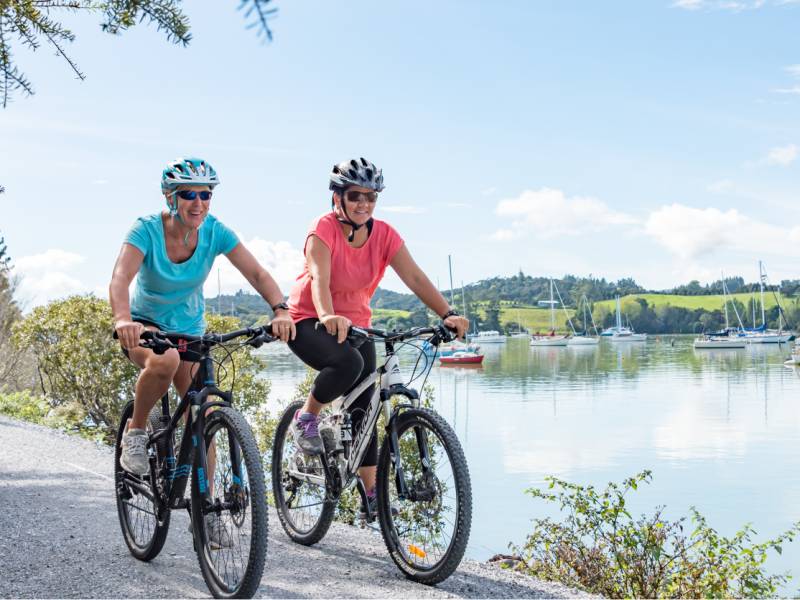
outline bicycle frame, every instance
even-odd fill
[[[167,470],[164,487],[160,492],[157,482],[159,474],[156,469],[156,460],[150,459],[150,486],[135,476],[125,473],[125,480],[128,485],[154,502],[157,515],[160,520],[166,510],[191,507],[189,501],[184,497],[186,486],[193,464],[199,490],[205,500],[205,505],[210,505],[207,460],[205,444],[201,443],[205,426],[206,411],[215,406],[232,406],[232,395],[216,387],[212,359],[205,352],[188,391],[180,401],[174,413],[170,419],[169,406],[169,395],[165,394],[161,399],[162,423],[169,421],[167,426],[150,435],[147,446],[153,446],[165,438],[167,451],[164,460]],[[172,436],[187,409],[188,413],[185,431],[177,457],[171,442]],[[230,443],[234,482],[241,479],[241,460],[239,446],[235,443]]]
[[[334,494],[338,496],[342,490],[349,488],[356,479],[357,472],[369,445],[373,431],[382,408],[386,423],[385,429],[390,441],[391,454],[395,469],[398,496],[402,499],[411,499],[404,475],[396,425],[397,416],[403,408],[419,407],[419,394],[415,389],[409,388],[402,382],[399,366],[399,359],[396,355],[393,341],[385,339],[386,361],[339,401],[336,411],[346,415],[349,408],[362,393],[373,386],[374,390],[359,430],[353,437],[341,486],[336,485]],[[324,477],[290,469],[290,474],[298,479],[319,485],[335,482],[332,471],[327,460],[323,460]],[[427,442],[424,431],[417,431],[416,434],[424,471],[428,471],[429,459]],[[405,396],[411,402],[392,408],[390,401],[392,396]],[[359,493],[365,498],[366,492],[360,479],[358,481]]]

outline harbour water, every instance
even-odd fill
[[[667,518],[676,519],[695,506],[721,534],[731,535],[748,521],[756,528],[758,542],[786,530],[800,515],[800,372],[782,365],[789,352],[787,345],[755,345],[742,350],[693,350],[690,336],[666,336],[643,343],[612,343],[604,339],[598,347],[531,348],[525,339],[509,339],[505,344],[484,346],[486,357],[481,367],[433,367],[428,380],[435,390],[435,408],[451,423],[462,441],[470,467],[474,497],[474,516],[468,555],[479,560],[507,550],[509,542],[522,543],[534,517],[557,516],[553,508],[524,494],[526,488],[542,486],[547,475],[598,487],[650,468],[654,480],[629,497],[628,506],[634,516],[664,504]],[[272,382],[272,402],[290,398],[306,369],[283,344],[272,344],[265,354],[268,366],[265,374]],[[767,561],[768,572],[791,570],[800,578],[800,539]],[[800,580],[793,581],[785,591],[798,590]],[[409,375],[414,363],[405,361]]]

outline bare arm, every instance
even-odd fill
[[[345,317],[336,315],[334,309],[330,288],[331,254],[329,248],[316,235],[310,235],[306,245],[306,258],[309,274],[311,278],[311,291],[312,299],[320,321],[331,335],[336,335],[338,343],[343,343],[346,338],[351,321]]]
[[[421,301],[438,315],[442,317],[451,310],[449,303],[415,262],[404,244],[396,253],[390,264],[400,278]],[[458,332],[459,337],[463,337],[469,326],[468,319],[455,315],[444,319],[444,323]]]
[[[140,333],[144,329],[142,325],[132,321],[130,308],[129,287],[140,268],[144,259],[143,253],[133,245],[124,242],[117,258],[109,287],[109,296],[114,322],[114,326],[123,347],[129,349],[138,346]]]
[[[271,307],[283,301],[283,294],[274,279],[243,244],[239,243],[226,255],[229,260]],[[271,321],[273,328],[273,332],[284,341],[295,338],[295,329],[287,310],[279,308],[275,312],[275,318]]]

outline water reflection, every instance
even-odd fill
[[[631,499],[631,509],[639,513],[665,503],[672,516],[683,515],[694,504],[726,535],[750,520],[764,536],[783,530],[800,517],[800,401],[800,371],[784,367],[788,346],[765,345],[736,350],[694,350],[691,336],[665,336],[642,343],[612,343],[604,340],[596,347],[530,347],[525,339],[511,339],[504,345],[486,347],[482,369],[434,366],[429,379],[435,390],[436,409],[452,424],[464,446],[473,479],[475,515],[468,553],[478,559],[504,550],[510,540],[521,541],[530,528],[530,519],[546,509],[523,495],[524,488],[541,484],[547,474],[601,486],[649,467],[655,473],[654,483]],[[266,353],[274,395],[292,389],[306,371],[291,354],[281,354],[276,343]],[[785,546],[782,558],[769,562],[772,572],[800,565],[800,543]],[[401,362],[409,374],[415,357],[408,353]]]

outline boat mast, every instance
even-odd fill
[[[725,283],[724,272],[721,272],[722,282],[723,296],[725,319],[725,325],[726,333],[729,328],[729,323],[727,303],[726,285]]]
[[[550,316],[551,324],[551,331],[555,332],[555,311],[554,309],[553,280],[551,277],[550,286],[550,302],[551,312]]]
[[[761,308],[762,324],[766,330],[765,308],[764,301],[764,276],[762,262],[763,261],[759,260],[759,284],[760,290]]]
[[[577,335],[573,324],[570,316],[565,306],[563,299],[557,286],[551,278],[551,283],[555,288],[555,290],[558,296],[561,307],[564,313],[567,318],[568,323],[573,335]],[[553,316],[553,323],[555,320]]]
[[[621,320],[621,316],[620,299],[619,295],[616,295],[616,326],[618,334],[622,328]]]

